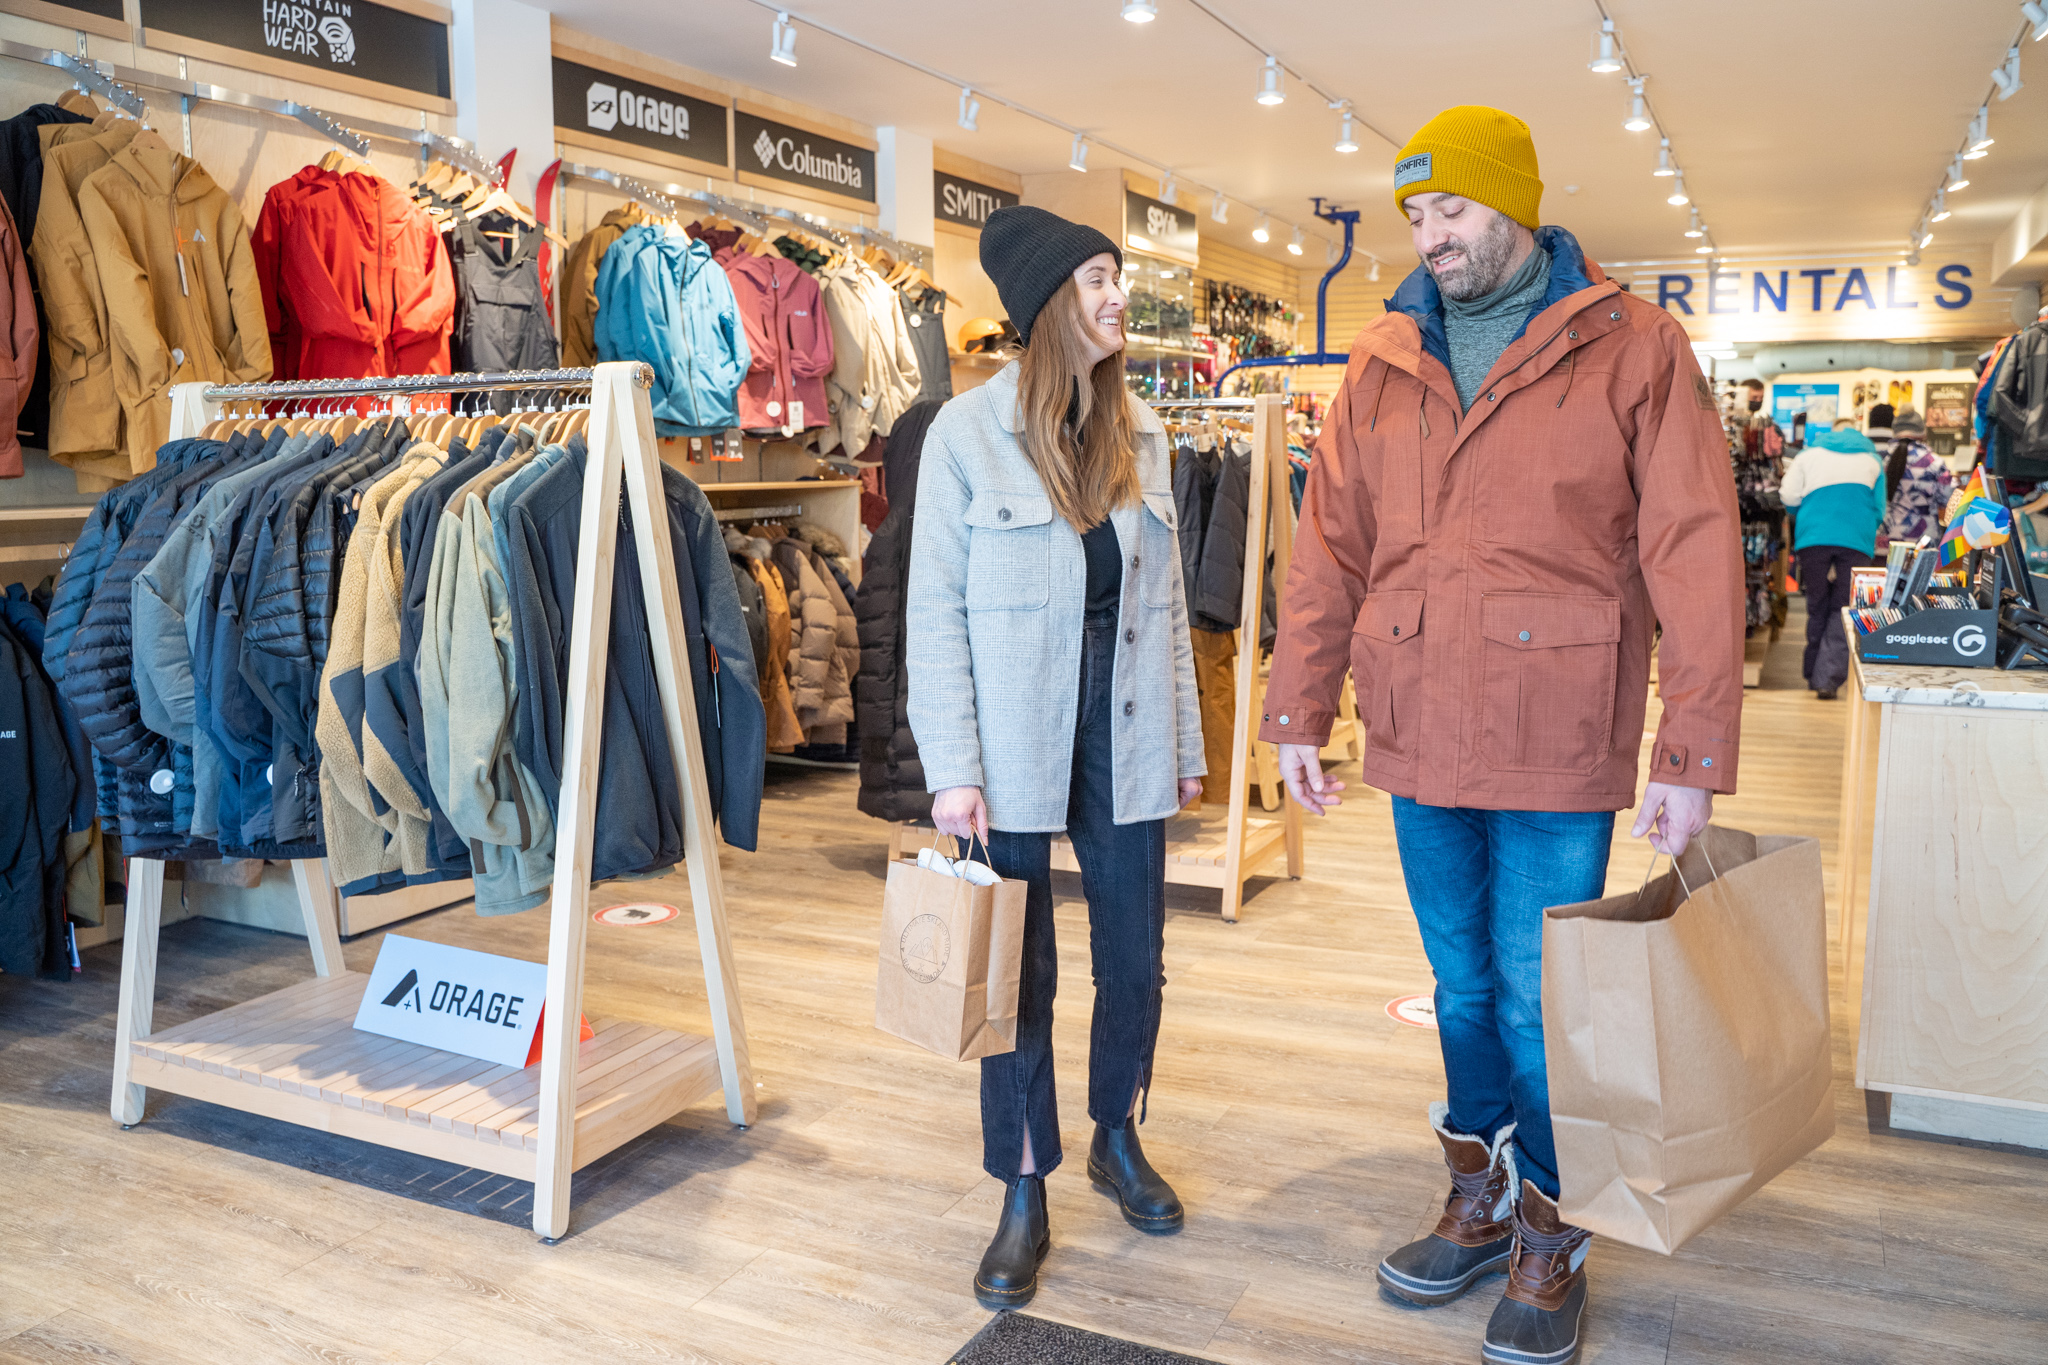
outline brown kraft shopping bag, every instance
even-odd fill
[[[987,887],[904,860],[891,863],[885,889],[877,979],[876,1026],[945,1058],[962,1061],[1014,1051],[1027,885],[1011,879]]]
[[[1667,1255],[1831,1136],[1835,1125],[1823,890],[1817,840],[1710,827],[1667,872],[1637,891],[1545,911],[1541,1000],[1563,1218],[1604,1236]]]

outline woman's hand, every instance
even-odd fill
[[[1179,778],[1178,783],[1178,793],[1180,800],[1180,809],[1185,809],[1196,802],[1201,798],[1203,789],[1203,778]]]
[[[959,786],[942,790],[935,795],[933,803],[933,821],[939,831],[964,841],[973,833],[978,834],[985,844],[988,836],[988,819],[981,788],[972,786]]]

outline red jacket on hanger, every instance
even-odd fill
[[[831,329],[823,310],[821,292],[816,280],[788,259],[728,252],[721,257],[738,304],[752,362],[738,395],[739,426],[746,431],[782,430],[787,424],[800,431],[827,425],[830,419],[823,380],[836,360]],[[802,405],[801,421],[793,421],[789,406],[793,401]]]
[[[374,377],[449,372],[449,339],[454,303],[453,279],[445,248],[429,217],[400,190],[380,177],[359,172],[340,174],[310,166],[268,191],[252,239],[279,380]]]

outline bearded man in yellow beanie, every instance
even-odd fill
[[[1431,965],[1448,1097],[1430,1108],[1453,1187],[1433,1233],[1386,1256],[1377,1272],[1383,1292],[1414,1304],[1445,1304],[1496,1271],[1509,1277],[1482,1344],[1490,1365],[1567,1365],[1578,1353],[1590,1233],[1563,1220],[1549,1105],[1540,990],[1544,909],[1602,896],[1616,812],[1635,804],[1652,636],[1658,631],[1662,713],[1634,833],[1676,858],[1708,823],[1714,792],[1734,792],[1741,713],[1744,597],[1737,504],[1716,403],[1678,323],[1609,280],[1564,228],[1540,225],[1542,182],[1528,125],[1499,109],[1461,105],[1432,118],[1396,157],[1393,189],[1421,263],[1356,340],[1308,477],[1262,721],[1293,798],[1317,814],[1343,799],[1318,766],[1348,666],[1369,726],[1363,778],[1390,793],[1404,877]]]

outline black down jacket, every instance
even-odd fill
[[[1191,627],[1211,631],[1237,630],[1241,623],[1243,581],[1249,532],[1250,479],[1253,455],[1226,451],[1213,456],[1198,456],[1201,476],[1214,479],[1205,499],[1206,520],[1194,523],[1199,544],[1190,547],[1190,524],[1184,517],[1180,530],[1184,573],[1193,548],[1194,574],[1187,600]],[[1272,575],[1269,571],[1262,580],[1262,643],[1270,643],[1274,635],[1274,600]],[[1184,508],[1180,469],[1175,469],[1176,504]],[[1285,488],[1270,489],[1270,496],[1285,496]],[[1262,545],[1265,539],[1263,526],[1255,539]]]
[[[889,511],[870,542],[863,561],[863,577],[852,604],[859,632],[860,666],[853,686],[860,746],[860,783],[856,804],[863,813],[892,822],[929,820],[932,806],[916,742],[907,719],[907,683],[905,673],[905,603],[918,475],[924,436],[943,404],[928,399],[911,405],[885,439],[884,474]]]
[[[0,624],[0,971],[23,976],[35,972],[58,979],[69,975],[65,939],[63,839],[69,820],[75,779],[48,684],[28,645],[10,628]]]
[[[2012,342],[1998,374],[1993,394],[1997,420],[2009,437],[1996,472],[2011,478],[2048,478],[2048,323],[2036,323],[2023,330]]]

